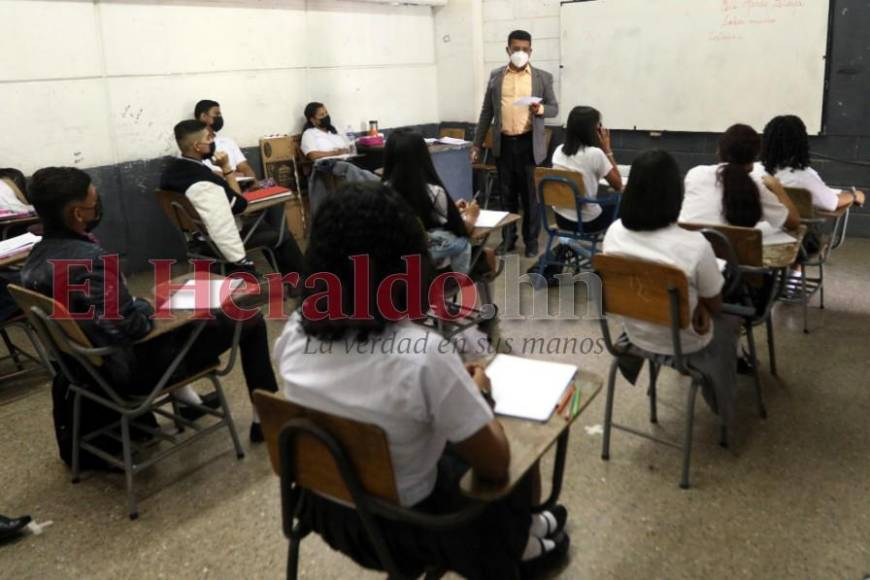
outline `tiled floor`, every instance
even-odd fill
[[[827,308],[810,310],[811,335],[802,334],[799,307],[779,306],[775,312],[780,380],[763,371],[769,415],[765,422],[755,415],[750,380],[741,377],[737,427],[729,450],[718,447],[715,418],[702,403],[698,405],[692,490],[677,489],[680,453],[617,432],[610,462],[600,460],[601,437],[594,428],[602,423],[603,395],[574,426],[562,500],[570,509],[571,559],[561,578],[861,578],[870,571],[870,398],[867,331],[870,327],[870,240],[851,240],[835,254],[828,271]],[[53,521],[43,534],[0,546],[0,578],[282,578],[287,545],[281,533],[278,488],[263,447],[254,447],[243,461],[236,461],[228,435],[217,434],[142,475],[141,519],[133,523],[126,518],[122,475],[92,475],[74,487],[57,455],[52,431],[50,392],[44,381],[0,385],[0,458],[0,514],[31,513],[39,521]],[[501,323],[501,335],[521,345],[525,338],[579,338],[577,354],[542,356],[571,362],[603,375],[609,355],[585,348],[601,335],[596,321],[512,320]],[[363,571],[313,537],[302,543],[302,578],[379,577]],[[685,381],[666,371],[661,378],[660,432],[679,434]],[[645,390],[620,383],[615,414],[623,421],[648,428]],[[226,382],[240,430],[246,433],[251,409],[238,371]],[[273,322],[269,330],[276,336],[281,324]]]

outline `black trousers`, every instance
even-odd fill
[[[490,504],[480,516],[466,527],[448,532],[427,531],[409,525],[378,519],[386,543],[398,566],[410,577],[420,576],[425,566],[440,565],[472,580],[498,580],[515,577],[517,567],[528,540],[531,521],[532,480],[528,476],[520,481],[508,497]],[[302,523],[320,535],[333,548],[347,555],[363,567],[378,569],[379,564],[372,544],[355,510],[308,492],[305,496],[300,518]],[[469,501],[459,491],[459,481],[469,467],[448,447],[438,463],[438,476],[433,493],[412,508],[429,514],[448,513],[460,510]]]
[[[186,325],[175,331],[133,347],[130,368],[128,393],[144,395],[149,393],[198,323]],[[269,341],[265,321],[260,314],[242,324],[239,347],[242,366],[249,393],[259,388],[273,393],[278,391],[276,379],[272,369],[269,351]],[[180,378],[212,365],[231,347],[235,322],[222,315],[217,315],[217,319],[206,322],[206,327],[199,335],[175,375]]]
[[[534,171],[535,167],[532,132],[515,137],[501,135],[501,152],[496,161],[501,197],[505,211],[519,213],[522,209],[522,235],[526,248],[537,248],[539,235],[541,226],[537,199],[534,188]],[[504,237],[511,246],[517,237],[515,225],[504,228]]]
[[[248,247],[253,247],[265,245],[272,247],[278,239],[281,233],[284,204],[265,209],[266,215],[246,245]],[[280,245],[273,248],[279,272],[283,275],[293,272],[302,273],[304,264],[303,256],[292,234],[287,227],[285,222],[284,227],[284,239]],[[247,228],[243,228],[242,236],[246,236]]]

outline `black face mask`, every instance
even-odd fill
[[[94,209],[94,217],[85,224],[85,232],[91,233],[100,223],[102,219],[103,215],[103,209],[101,199],[102,198],[98,197]]]
[[[333,131],[333,127],[331,123],[331,117],[328,115],[319,120],[319,128],[325,129],[329,131]]]
[[[224,124],[224,120],[222,116],[218,116],[217,118],[216,116],[211,127],[213,131],[218,132],[223,128]]]
[[[216,152],[216,143],[212,141],[209,145],[209,148],[206,154],[204,154],[203,159],[209,159],[213,158]]]

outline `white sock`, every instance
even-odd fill
[[[260,424],[260,419],[258,415],[257,411],[255,407],[252,407],[252,423]]]
[[[189,384],[176,390],[174,393],[175,398],[183,402],[197,404],[202,404],[202,400],[190,384]]]
[[[539,538],[545,538],[547,535],[549,530],[555,530],[558,523],[554,515],[548,511],[543,511],[543,512],[532,514],[532,522],[530,528],[530,534]]]
[[[522,561],[526,561],[539,556],[544,552],[548,552],[554,549],[556,545],[555,542],[549,539],[541,539],[533,535],[530,535],[527,545],[522,556]],[[542,542],[544,547],[542,552]]]

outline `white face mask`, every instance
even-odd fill
[[[515,67],[519,69],[524,68],[529,61],[529,54],[524,51],[520,50],[512,53],[510,57],[511,64]]]

